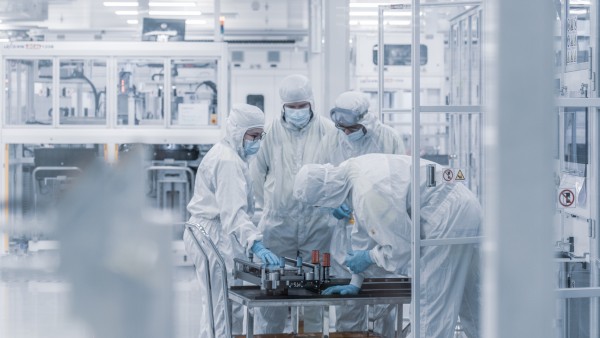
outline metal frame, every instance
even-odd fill
[[[421,0],[413,0],[411,5],[402,4],[394,5],[380,5],[378,13],[378,78],[379,104],[378,115],[381,120],[384,111],[383,106],[384,94],[384,11],[394,10],[411,9],[412,13],[412,42],[411,46],[412,90],[412,143],[411,154],[420,154],[420,113],[446,112],[465,113],[470,117],[474,112],[482,115],[481,106],[421,106],[420,93],[421,68],[420,63],[420,48],[415,48],[420,45],[420,36],[421,32],[420,19]],[[420,301],[414,301],[420,299],[420,284],[421,278],[420,274],[421,264],[420,250],[422,246],[443,245],[461,245],[481,242],[483,237],[455,238],[421,240],[419,232],[414,229],[421,224],[413,221],[412,241],[411,246],[412,293],[411,308],[411,328],[413,336],[417,338],[421,336],[420,327]],[[420,220],[420,204],[420,184],[411,184],[411,220]],[[423,4],[423,7],[432,7],[474,5],[476,9],[482,2],[476,1],[472,2],[456,2]],[[420,171],[413,168],[420,168],[420,156],[412,156],[411,182],[420,182]],[[469,12],[475,10],[472,8],[467,10]]]
[[[250,338],[254,337],[253,316],[253,308],[260,307],[269,307],[288,306],[293,308],[292,312],[293,316],[297,316],[297,308],[305,306],[320,306],[323,310],[323,337],[329,337],[329,306],[360,305],[366,305],[389,304],[396,305],[397,312],[396,317],[398,324],[398,329],[396,332],[396,337],[406,337],[405,332],[402,331],[402,322],[403,312],[402,305],[406,303],[411,299],[407,296],[400,296],[402,295],[373,297],[345,296],[341,297],[337,295],[315,297],[314,295],[309,296],[295,295],[292,297],[278,297],[274,298],[266,297],[252,297],[246,293],[260,293],[260,288],[257,286],[242,286],[240,287],[232,287],[229,291],[229,296],[231,300],[242,305],[246,306],[247,319],[246,324],[246,337]],[[295,322],[291,324],[297,329]]]
[[[218,250],[203,227],[196,223],[186,222],[185,227],[189,230],[192,237],[198,248],[204,257],[206,268],[205,275],[207,283],[208,295],[207,294],[210,320],[212,325],[212,337],[215,338],[215,334],[214,309],[212,295],[212,284],[210,267],[208,254],[207,253],[200,242],[202,242],[208,250],[212,250],[212,254],[217,258],[217,264],[220,266],[222,275],[222,287],[224,291],[225,311],[227,337],[232,337],[231,309],[231,305],[228,294],[227,271],[224,259],[223,259]],[[194,230],[197,230],[201,236],[199,240]]]
[[[6,119],[2,119],[2,130],[0,143],[73,143],[74,139],[78,143],[131,143],[140,142],[152,144],[181,143],[215,143],[223,134],[229,107],[228,86],[228,56],[226,43],[207,43],[169,42],[168,45],[139,42],[97,42],[17,42],[0,45],[0,75],[3,80],[5,76],[5,60],[17,58],[26,59],[51,59],[53,63],[53,86],[58,89],[59,81],[59,61],[63,58],[104,58],[107,62],[107,87],[115,80],[116,61],[120,58],[160,58],[165,64],[165,72],[170,69],[172,60],[189,58],[194,59],[213,59],[217,61],[218,113],[218,126],[184,126],[172,125],[170,119],[170,91],[165,91],[165,116],[163,125],[149,126],[128,126],[116,125],[116,94],[107,90],[106,125],[59,125],[58,114],[53,114],[53,126],[8,125]],[[0,98],[3,103],[0,109],[2,115],[6,117],[5,82],[0,80]],[[53,89],[53,110],[58,109],[59,90]],[[31,135],[31,130],[36,130],[35,135]],[[165,83],[169,86],[169,76]],[[156,134],[157,129],[162,131]]]

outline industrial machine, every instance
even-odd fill
[[[313,250],[310,263],[304,262],[299,252],[296,258],[281,257],[281,264],[278,266],[263,265],[252,262],[239,259],[234,259],[235,264],[234,269],[234,277],[259,286],[266,294],[277,295],[287,295],[290,288],[305,288],[318,293],[327,287],[333,285],[330,273],[330,254],[325,252],[321,263],[318,250]]]
[[[311,291],[316,297],[324,290],[331,286],[349,284],[349,279],[336,278],[330,274],[330,253],[323,253],[321,260],[319,250],[313,250],[311,254],[311,263],[304,262],[299,252],[296,258],[281,257],[281,265],[267,265],[256,263],[250,260],[234,259],[234,277],[260,287],[261,293],[266,296],[289,296],[299,292],[304,295],[304,290]],[[410,291],[410,279],[405,277],[399,278],[365,278],[361,288],[361,296],[379,296],[387,294],[392,295],[405,293]]]

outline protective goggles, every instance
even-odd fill
[[[358,124],[364,117],[365,113],[357,115],[355,111],[349,109],[339,108],[335,108],[331,109],[330,114],[332,120],[336,125],[343,126],[353,126]]]

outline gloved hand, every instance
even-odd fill
[[[367,269],[373,262],[369,254],[369,250],[357,250],[359,251],[354,251],[346,255],[345,260],[345,264],[352,272],[357,274]]]
[[[334,294],[347,295],[357,295],[361,289],[353,285],[349,284],[350,285],[343,285],[333,286],[328,288],[321,293],[323,295],[330,295]]]
[[[264,264],[271,265],[279,265],[280,261],[278,256],[265,247],[262,241],[255,241],[251,249],[255,255],[259,257]]]
[[[337,219],[340,220],[344,218],[350,218],[352,211],[349,206],[345,203],[342,203],[342,205],[332,211],[332,215]]]

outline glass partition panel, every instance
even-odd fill
[[[178,59],[171,61],[172,86],[171,107],[171,124],[181,126],[209,126],[218,124],[217,117],[218,110],[217,93],[217,60],[200,60]]]
[[[48,59],[7,59],[5,65],[5,83],[6,87],[5,94],[6,124],[11,125],[52,125],[52,69],[53,61]]]
[[[164,64],[162,60],[143,60],[137,59],[132,59],[118,60],[117,65],[118,76],[117,91],[117,125],[164,125],[164,90],[165,84]]]
[[[9,144],[8,149],[8,167],[7,190],[9,229],[12,229],[11,237],[18,237],[26,240],[49,239],[51,235],[51,230],[42,226],[49,212],[54,211],[60,200],[73,184],[95,160],[103,158],[103,146],[96,144]],[[28,229],[14,233],[15,229],[14,224],[40,223],[41,228]],[[39,222],[31,222],[34,219],[42,220]]]
[[[196,171],[201,161],[212,146],[211,144],[200,145],[194,144],[120,144],[118,154],[120,160],[124,159],[136,150],[141,148],[145,156],[144,166],[145,170],[144,174],[146,179],[145,197],[150,201],[150,205],[159,211],[168,215],[173,222],[173,239],[179,240],[183,237],[184,223],[191,217],[186,208],[193,195]]]
[[[99,125],[106,124],[106,101],[107,65],[105,60],[93,59],[64,59],[60,61],[60,77],[59,82],[60,98],[59,103],[60,125]]]

